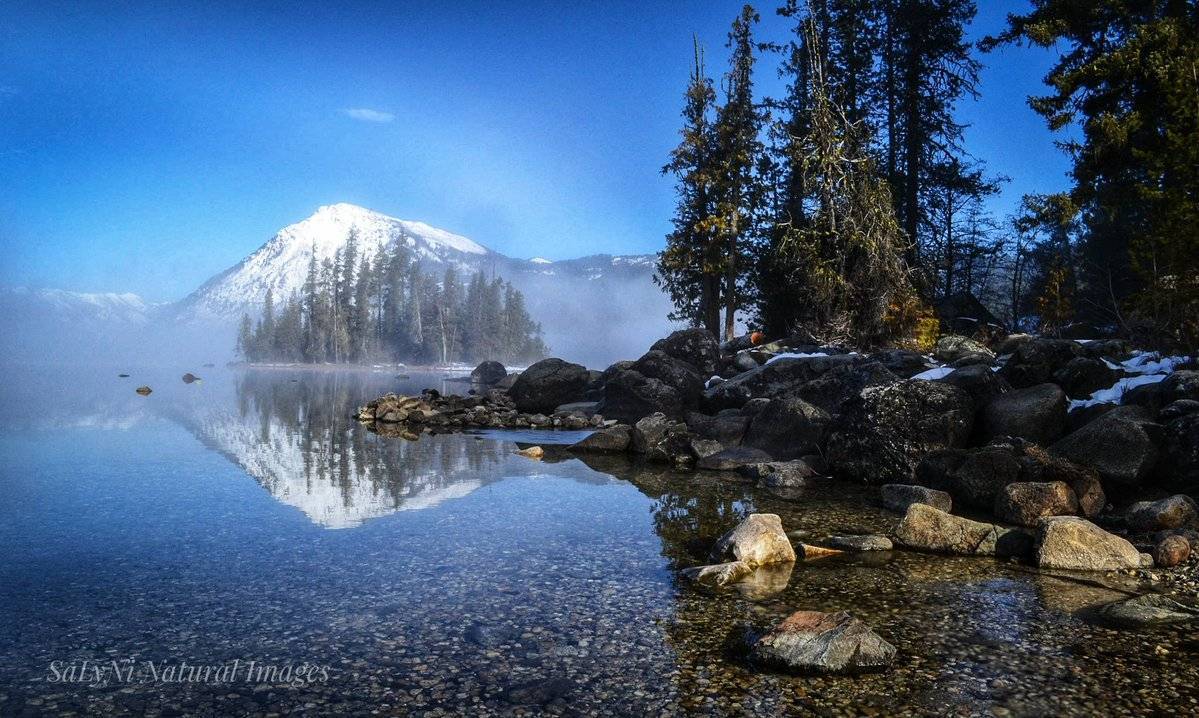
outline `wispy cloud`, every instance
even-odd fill
[[[342,110],[343,114],[353,119],[366,122],[379,123],[390,123],[396,118],[393,113],[367,108],[347,108]]]

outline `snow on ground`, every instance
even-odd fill
[[[942,366],[930,369],[915,375],[910,378],[931,381],[943,378],[954,371],[954,367]]]
[[[1165,379],[1168,374],[1149,374],[1126,377],[1119,380],[1110,388],[1098,390],[1092,394],[1090,398],[1082,400],[1071,400],[1069,408],[1071,409],[1086,407],[1102,403],[1120,404],[1124,393],[1138,386],[1159,382]]]
[[[707,389],[725,381],[724,378],[717,375],[713,375],[713,376],[709,378],[705,384],[705,388]]]
[[[1124,362],[1119,366],[1129,373],[1143,374],[1171,373],[1179,366],[1191,360],[1188,356],[1173,356],[1163,357],[1159,352],[1135,352],[1133,357]]]
[[[824,352],[812,352],[810,353],[783,353],[777,354],[770,358],[766,363],[767,365],[783,359],[802,359],[828,356],[828,354]]]

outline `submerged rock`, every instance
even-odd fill
[[[196,376],[189,372],[190,373],[185,373],[182,377],[182,381],[186,384],[190,384],[195,382],[199,380],[199,377]]]
[[[953,515],[924,504],[912,504],[896,529],[896,537],[900,543],[910,548],[961,555],[1002,556],[1026,556],[1032,551],[1032,537],[1023,531],[975,521]]]
[[[722,588],[738,582],[754,573],[754,568],[744,561],[738,560],[724,563],[695,567],[685,569],[680,573],[683,577],[700,584],[715,588]]]
[[[1088,571],[1108,571],[1142,567],[1141,556],[1134,546],[1125,539],[1107,532],[1085,519],[1074,517],[1052,517],[1039,520],[1035,559],[1037,565],[1042,568]]]
[[[722,449],[699,459],[696,467],[700,469],[723,471],[734,471],[746,466],[759,464],[770,461],[772,457],[762,450],[743,446]]]
[[[1199,619],[1199,609],[1183,605],[1165,596],[1156,594],[1148,594],[1104,605],[1098,611],[1098,616],[1105,621],[1121,627],[1143,627],[1163,624],[1187,622]]]
[[[797,611],[755,641],[750,650],[750,659],[756,662],[802,673],[853,673],[881,669],[891,665],[896,654],[896,648],[882,638],[862,622],[847,612],[827,613],[816,611]]]
[[[754,481],[761,488],[802,488],[808,485],[812,479],[820,475],[806,461],[799,459],[783,462],[768,462],[744,465],[736,469],[739,474]]]
[[[945,512],[952,511],[952,497],[946,492],[921,486],[901,484],[887,484],[879,488],[883,504],[887,509],[899,513],[906,513],[911,505],[917,503],[925,504]]]
[[[751,514],[735,528],[720,538],[713,550],[713,556],[719,559],[731,556],[737,560],[743,561],[753,567],[776,563],[796,561],[796,554],[782,527],[781,518],[776,514]]]
[[[889,538],[879,535],[852,535],[848,536],[829,536],[822,542],[832,548],[843,551],[852,552],[886,551],[893,550],[893,543]]]

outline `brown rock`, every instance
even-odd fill
[[[726,534],[718,541],[713,553],[716,558],[723,558],[729,555],[754,567],[769,564],[796,561],[796,554],[782,527],[781,520],[777,514],[751,514],[734,529]]]
[[[1171,534],[1156,545],[1152,554],[1156,566],[1163,567],[1173,567],[1182,564],[1189,558],[1191,551],[1189,542],[1181,536]]]
[[[1035,526],[1040,518],[1048,516],[1075,515],[1079,512],[1078,501],[1071,487],[1062,481],[1040,483],[1020,482],[1009,484],[1002,489],[996,499],[994,511],[995,515],[1002,520],[1024,526]]]

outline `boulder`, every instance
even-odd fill
[[[914,549],[962,555],[999,556],[1027,556],[1032,550],[1032,537],[1023,531],[975,521],[952,515],[928,505],[916,503],[910,506],[896,529],[895,537],[901,544]]]
[[[580,452],[613,453],[621,453],[627,451],[630,447],[632,439],[632,428],[626,425],[617,425],[599,429],[587,437],[570,446],[570,450]]]
[[[682,422],[671,419],[660,413],[656,413],[638,420],[631,433],[630,449],[635,453],[642,454],[650,461],[667,462],[677,465],[690,464],[693,460],[690,443],[693,437]]]
[[[1067,400],[1066,394],[1056,385],[1047,383],[1008,392],[995,397],[983,407],[980,413],[980,434],[984,441],[1003,436],[1012,436],[1047,445],[1061,436],[1066,426]]]
[[[1126,519],[1129,529],[1135,532],[1148,532],[1181,528],[1187,527],[1194,523],[1199,515],[1195,501],[1188,496],[1179,494],[1156,501],[1143,501],[1132,504],[1126,511]]]
[[[1179,399],[1171,402],[1162,408],[1158,416],[1159,421],[1170,421],[1194,413],[1199,412],[1199,401],[1187,399]]]
[[[825,435],[830,418],[825,411],[798,398],[784,396],[771,399],[769,404],[752,419],[742,441],[743,445],[763,450],[776,459],[790,459],[822,451]]]
[[[1083,354],[1081,346],[1076,342],[1068,340],[1041,338],[1035,338],[1021,343],[1001,369],[1000,373],[1016,388],[1026,388],[1051,381],[1055,372],[1067,364],[1070,360]]]
[[[1177,535],[1170,535],[1159,541],[1152,552],[1155,566],[1166,568],[1178,566],[1185,562],[1189,557],[1191,553],[1190,543],[1184,537]]]
[[[848,552],[888,551],[893,549],[893,543],[889,538],[879,535],[851,535],[847,536],[829,536],[821,542],[832,548]]]
[[[1008,447],[1000,446],[988,446],[967,452],[963,459],[948,475],[949,492],[961,503],[979,509],[991,510],[995,503],[996,499],[1007,485],[1020,480],[1021,463]]]
[[[957,335],[948,335],[940,338],[937,342],[933,355],[942,362],[952,362],[966,355],[980,355],[993,358],[994,354],[991,350],[981,343],[968,337]]]
[[[707,377],[718,372],[720,365],[720,348],[715,338],[705,329],[696,327],[679,330],[656,342],[651,347],[651,351],[660,351],[674,358],[690,364],[692,368]]]
[[[803,383],[811,380],[838,366],[854,364],[855,358],[848,355],[835,355],[798,358],[780,358],[717,385],[705,392],[702,402],[708,412],[713,412],[728,408],[741,408],[752,398],[771,398],[788,393]]]
[[[496,383],[507,376],[507,371],[504,365],[498,361],[488,360],[480,363],[471,371],[471,378],[472,382],[485,385],[491,385]]]
[[[925,356],[917,352],[899,349],[889,349],[871,355],[871,359],[875,360],[896,376],[902,379],[908,379],[933,367]]]
[[[990,366],[975,364],[956,369],[938,381],[955,386],[969,394],[978,408],[984,406],[997,397],[1012,390],[1011,385],[997,373],[991,370]]]
[[[681,416],[685,410],[685,402],[677,390],[659,379],[647,377],[632,369],[624,369],[615,374],[604,383],[597,411],[606,418],[633,424],[642,418],[655,413],[662,413],[669,416]]]
[[[1100,403],[1075,407],[1068,410],[1067,417],[1066,434],[1072,433],[1077,430],[1115,409],[1118,405],[1107,403]]]
[[[1075,357],[1054,373],[1053,381],[1061,387],[1071,399],[1086,399],[1097,390],[1111,388],[1119,377],[1117,371],[1112,369],[1102,360],[1086,357]]]
[[[680,573],[683,577],[700,584],[714,588],[722,588],[738,582],[748,577],[754,573],[754,568],[743,561],[732,561],[719,564],[695,567],[685,569]]]
[[[544,451],[542,447],[538,446],[533,446],[514,452],[518,455],[535,460],[541,460],[544,456]]]
[[[720,471],[734,471],[746,466],[759,464],[771,461],[771,456],[762,450],[743,446],[722,449],[699,459],[696,467],[700,469]]]
[[[716,416],[712,416],[696,412],[688,412],[686,416],[686,422],[689,429],[698,436],[707,439],[718,441],[725,446],[740,445],[751,418],[738,413],[722,413]]]
[[[1080,515],[1089,518],[1097,516],[1106,506],[1106,496],[1095,470],[1079,466],[1062,458],[1051,455],[1038,445],[1027,442],[1016,442],[1002,444],[1010,449],[1018,459],[1020,466],[1019,480],[1023,482],[1054,482],[1058,481],[1066,483],[1074,493],[1078,502]]]
[[[883,505],[888,509],[897,513],[905,514],[912,504],[919,503],[933,507],[947,513],[952,510],[952,500],[950,494],[946,492],[916,485],[892,484],[887,484],[879,488]]]
[[[896,648],[882,638],[862,622],[846,612],[828,613],[813,611],[797,611],[755,641],[750,649],[750,659],[756,662],[801,673],[840,674],[878,670],[889,666],[895,658]]]
[[[812,479],[820,475],[806,461],[799,459],[789,461],[781,462],[768,462],[743,465],[736,470],[739,474],[754,481],[761,488],[802,488],[808,485]]]
[[[1199,371],[1193,370],[1176,370],[1161,382],[1161,396],[1163,404],[1181,400],[1199,401]]]
[[[1030,334],[1016,333],[1004,337],[997,342],[994,347],[995,353],[1000,356],[1013,354],[1024,344],[1034,340],[1036,338]]]
[[[897,376],[877,361],[867,361],[859,363],[838,365],[816,378],[798,385],[790,394],[822,409],[831,416],[840,416],[847,406],[860,399],[862,391],[870,387],[891,385],[899,381]]]
[[[1095,420],[1051,445],[1049,451],[1076,464],[1095,469],[1108,488],[1113,486],[1128,488],[1139,486],[1151,473],[1158,458],[1158,450],[1150,432],[1160,433],[1160,427],[1148,421],[1145,409],[1124,406],[1116,409]]]
[[[1041,568],[1087,571],[1107,571],[1138,568],[1142,566],[1141,556],[1134,546],[1125,539],[1107,532],[1083,518],[1058,516],[1040,519],[1037,529],[1035,563]]]
[[[743,561],[753,567],[777,563],[796,561],[796,554],[782,527],[781,520],[777,514],[750,514],[738,526],[721,537],[713,550],[713,557],[719,559],[730,557],[736,560]]]
[[[1170,421],[1164,428],[1159,473],[1166,484],[1177,487],[1184,487],[1194,491],[1194,487],[1199,487],[1199,413],[1191,413]]]
[[[850,477],[880,483],[910,483],[916,466],[924,456],[936,450],[964,446],[972,430],[974,407],[969,395],[953,386],[920,380],[906,380],[898,383],[864,389],[857,399],[849,403],[833,429],[828,442],[828,460],[834,472]]]
[[[517,377],[509,391],[517,409],[525,413],[542,413],[551,412],[559,405],[582,400],[590,380],[589,373],[585,367],[555,358],[548,358],[535,363],[529,367]]]
[[[1033,482],[1018,482],[1005,485],[995,500],[994,514],[1003,521],[1023,526],[1036,526],[1040,518],[1050,516],[1077,515],[1079,511],[1078,501],[1072,489],[1065,482],[1056,481],[1043,483]]]
[[[684,407],[695,407],[703,391],[705,378],[699,374],[697,370],[688,363],[659,350],[651,350],[636,361],[630,369],[646,377],[659,380],[676,391]]]
[[[1103,620],[1116,626],[1128,628],[1141,628],[1156,625],[1194,621],[1199,618],[1199,609],[1183,605],[1166,596],[1157,594],[1148,594],[1108,604],[1098,610],[1098,616]]]
[[[1163,401],[1162,394],[1162,382],[1153,382],[1146,384],[1139,385],[1125,391],[1121,397],[1121,401],[1124,405],[1143,408],[1151,414],[1156,414],[1167,402]]]

